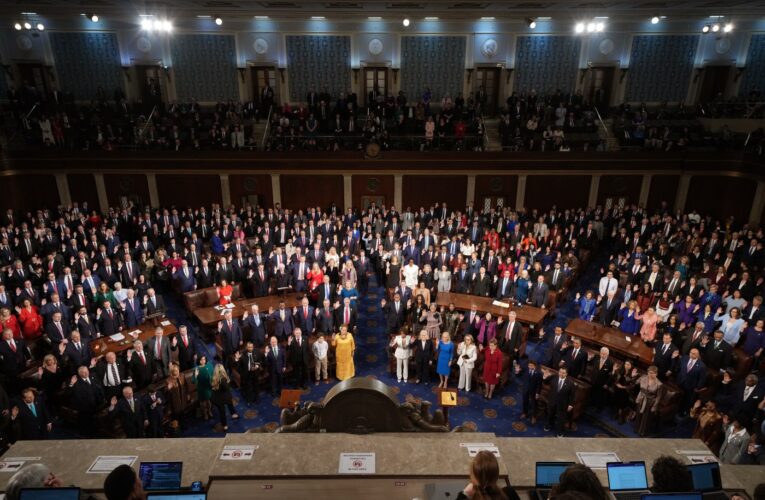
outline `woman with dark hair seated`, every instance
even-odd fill
[[[655,493],[666,492],[690,492],[694,491],[692,476],[690,472],[684,464],[674,457],[665,455],[662,455],[655,460],[651,467],[651,472],[653,479],[653,485],[650,490]]]
[[[577,492],[585,495],[592,500],[607,500],[609,497],[595,473],[587,466],[580,464],[573,464],[566,469],[560,476],[559,483],[552,488],[549,497],[551,499],[558,499],[572,492]]]
[[[493,453],[485,450],[479,452],[473,459],[470,470],[470,481],[457,497],[457,500],[471,499],[472,500],[520,500],[519,496],[511,486],[506,486],[501,489],[497,483],[499,478],[499,465],[497,460]]]

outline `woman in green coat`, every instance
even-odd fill
[[[117,301],[114,296],[113,293],[105,282],[101,282],[99,286],[98,290],[94,298],[96,304],[100,309],[103,305],[107,300],[110,304],[112,309],[116,310],[117,306]]]
[[[208,363],[205,354],[198,357],[198,365],[195,369],[192,380],[197,385],[197,395],[202,412],[202,418],[208,420],[212,418],[211,404],[212,392],[212,386],[213,366]]]

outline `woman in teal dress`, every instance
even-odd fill
[[[342,299],[350,298],[351,306],[356,307],[356,301],[358,297],[358,292],[356,288],[352,286],[351,281],[346,281],[344,286],[341,291],[341,295]]]
[[[439,387],[446,389],[450,372],[450,369],[455,350],[454,345],[450,340],[450,336],[448,332],[444,332],[438,345],[437,350],[438,354],[436,370],[440,378]]]
[[[198,357],[198,366],[195,368],[192,381],[197,385],[197,393],[203,419],[208,420],[212,418],[211,404],[212,392],[212,386],[213,366],[208,363],[205,354]]]
[[[117,309],[117,302],[115,298],[113,293],[105,282],[101,282],[99,286],[98,290],[94,297],[95,303],[100,309],[103,306],[104,302],[109,302],[112,309]]]

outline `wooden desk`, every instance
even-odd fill
[[[583,343],[599,347],[608,347],[610,351],[615,357],[637,361],[640,366],[644,368],[652,364],[653,356],[653,350],[644,343],[639,336],[630,336],[614,328],[576,318],[569,322],[564,331],[569,335],[581,338]]]
[[[250,299],[245,299],[237,300],[232,303],[236,306],[231,310],[233,318],[239,318],[243,316],[244,312],[250,310],[251,305],[257,304],[262,313],[266,313],[270,307],[277,309],[281,300],[284,300],[287,308],[291,309],[301,304],[297,293],[289,293],[283,297],[280,295],[272,295]],[[213,326],[223,319],[222,311],[212,306],[199,308],[193,311],[195,318],[203,325],[207,327]]]
[[[145,343],[154,336],[156,327],[152,321],[143,324],[136,328],[130,329],[123,329],[122,333],[125,338],[119,341],[113,341],[111,337],[101,337],[90,342],[90,347],[95,356],[104,355],[109,352],[119,353],[133,347],[134,340],[140,340]],[[170,322],[168,325],[163,326],[164,336],[172,335],[178,332],[177,328],[168,318],[160,321]],[[128,333],[136,330],[141,330],[136,338]]]
[[[507,308],[496,306],[492,304],[495,299],[490,297],[485,297],[449,292],[439,292],[436,301],[437,305],[447,307],[451,303],[455,304],[456,309],[460,310],[469,311],[474,304],[477,307],[478,311],[484,313],[489,312],[493,315],[506,317],[510,311],[515,311],[517,315],[517,320],[525,324],[538,328],[540,327],[548,312],[546,309],[530,306],[519,307],[511,305]]]

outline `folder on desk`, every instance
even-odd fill
[[[440,402],[441,406],[457,406],[457,392],[451,391],[446,390],[441,392],[441,398]]]

